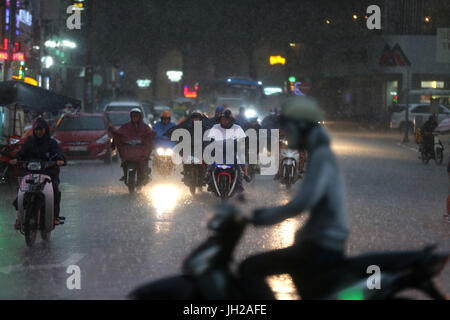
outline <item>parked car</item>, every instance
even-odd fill
[[[406,123],[405,116],[406,104],[399,104],[394,107],[393,112],[391,116],[390,127],[392,129],[399,129],[404,131]],[[409,112],[408,116],[409,122],[410,127],[412,128],[414,123],[414,118],[417,116],[422,116],[425,122],[431,114],[430,109],[430,104],[409,104]],[[450,117],[450,109],[442,105],[441,104],[440,109],[438,116],[438,122],[446,118]]]
[[[104,112],[116,111],[117,112],[122,112],[124,111],[129,112],[134,108],[139,108],[141,111],[143,115],[143,121],[148,124],[150,124],[152,120],[149,120],[147,112],[145,110],[144,106],[141,102],[131,101],[115,101],[107,104],[104,109]]]
[[[103,114],[96,114],[80,113],[78,114],[65,114],[58,122],[53,138],[58,142],[67,159],[78,160],[96,159],[101,160],[108,164],[113,160],[117,159],[117,151],[112,149],[111,145],[112,141],[107,131]]]

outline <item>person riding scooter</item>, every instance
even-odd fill
[[[191,138],[191,155],[194,155],[194,146],[195,142],[194,139],[195,135],[194,132],[194,128],[195,122],[201,122],[201,138],[206,131],[212,127],[211,120],[204,116],[200,111],[194,110],[184,121],[168,130],[163,135],[170,138],[173,132],[178,129],[183,129],[187,130],[190,134]],[[206,142],[202,140],[201,142],[202,146],[202,153],[205,146],[206,146]],[[204,171],[199,174],[204,178]],[[184,167],[182,173],[180,174],[184,175]],[[183,180],[184,182],[184,177]]]
[[[49,127],[46,121],[42,118],[37,118],[33,124],[33,135],[28,137],[23,146],[13,159],[10,162],[11,165],[16,165],[18,161],[28,161],[32,160],[51,161],[56,161],[57,167],[50,167],[42,170],[42,174],[50,176],[52,182],[54,197],[54,209],[55,225],[60,225],[60,209],[61,193],[58,188],[60,182],[59,175],[60,171],[59,166],[62,166],[66,164],[66,159],[57,142],[50,137]],[[18,220],[16,220],[15,228],[18,229],[20,228]],[[17,198],[13,204],[18,211]]]
[[[215,124],[211,129],[208,135],[208,139],[212,139],[215,141],[223,141],[231,139],[232,140],[237,141],[241,139],[246,139],[246,135],[242,128],[236,124],[235,125],[231,110],[225,110],[220,120],[220,124]],[[236,184],[236,192],[241,195],[244,190],[242,184],[242,179],[241,168],[244,174],[244,179],[249,182],[251,180],[247,174],[247,168],[245,164],[238,166],[238,178]],[[209,174],[212,170],[208,170],[208,191],[213,191],[213,183],[212,179]],[[236,161],[239,153],[235,155]],[[226,152],[223,153],[225,156]],[[245,162],[245,159],[242,161]]]
[[[153,141],[155,133],[148,125],[143,122],[143,118],[141,110],[138,108],[133,108],[130,112],[130,117],[131,121],[123,125],[117,130],[115,130],[111,122],[108,129],[112,132],[114,142],[118,148],[121,160],[122,160],[123,176],[120,180],[124,182],[126,175],[126,161],[136,161],[140,164],[138,173],[138,177],[143,177],[142,184],[146,184],[150,179],[151,170],[148,166],[148,163],[153,146]],[[129,145],[126,142],[130,140],[141,140],[141,146],[137,148]]]
[[[438,124],[434,115],[430,115],[428,120],[422,125],[421,130],[422,139],[423,146],[425,153],[432,154],[434,154],[434,138],[433,133]]]
[[[153,130],[156,134],[155,139],[155,145],[160,144],[158,143],[164,144],[164,146],[168,145],[172,146],[173,144],[168,137],[164,135],[167,131],[168,130],[176,126],[176,124],[172,122],[171,121],[171,115],[170,111],[166,110],[164,110],[161,115],[161,121],[157,122],[154,126]]]
[[[330,147],[330,139],[325,129],[317,123],[322,119],[322,114],[315,100],[308,97],[294,97],[287,100],[283,105],[281,119],[287,131],[289,147],[300,150],[305,148],[310,156],[304,182],[296,195],[290,202],[283,206],[255,210],[250,222],[257,226],[273,225],[298,215],[306,211],[310,212],[309,218],[305,223],[302,230],[297,231],[294,244],[290,247],[253,256],[244,261],[240,267],[240,272],[243,283],[243,287],[248,289],[250,295],[255,292],[261,293],[256,299],[273,298],[273,294],[263,278],[269,275],[287,273],[291,274],[301,296],[303,291],[302,285],[320,275],[322,271],[329,270],[343,259],[348,232],[348,224],[344,201],[344,182],[335,157]],[[308,296],[313,298],[315,288],[309,288]]]

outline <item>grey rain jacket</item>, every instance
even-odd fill
[[[287,205],[256,211],[253,219],[254,225],[272,225],[300,214],[305,211],[310,211],[310,215],[304,226],[296,232],[295,245],[305,241],[312,242],[331,249],[343,251],[348,237],[348,224],[345,205],[345,195],[343,178],[338,167],[337,161],[330,147],[330,139],[324,128],[317,126],[312,129],[307,140],[307,149],[309,157],[306,170],[305,178],[299,191],[293,199]]]

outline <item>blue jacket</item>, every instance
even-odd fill
[[[172,142],[169,137],[164,136],[164,132],[165,134],[169,129],[173,128],[176,124],[172,122],[167,123],[169,124],[164,124],[160,121],[155,124],[154,129],[152,130],[156,132],[155,141],[155,146],[159,146],[168,147],[174,146],[177,142]]]

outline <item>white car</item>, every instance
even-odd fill
[[[414,118],[417,116],[422,116],[424,121],[428,120],[428,118],[431,114],[429,104],[409,104],[409,112],[408,116],[409,122],[412,128],[414,123]],[[391,117],[390,126],[391,129],[397,129],[404,130],[406,122],[405,119],[405,104],[399,104],[393,109],[397,112],[393,112]],[[440,110],[438,116],[438,122],[439,122],[446,118],[450,117],[450,110],[446,107],[440,104]]]
[[[115,101],[107,104],[104,109],[104,113],[111,112],[115,112],[130,111],[134,108],[138,108],[141,110],[143,117],[143,121],[147,124],[149,124],[149,120],[144,109],[144,107],[140,102],[130,101]]]

